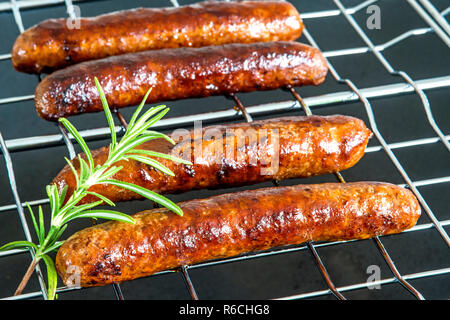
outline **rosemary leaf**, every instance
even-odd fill
[[[182,210],[173,202],[167,198],[156,193],[152,191],[136,185],[129,183],[116,180],[107,180],[102,183],[118,186],[123,188],[134,192],[148,199],[156,202],[172,211],[181,216],[183,215]]]
[[[117,140],[114,121],[103,90],[96,76],[94,79],[102,104],[107,120],[110,129],[111,139],[111,146],[113,150],[116,146],[117,142]]]
[[[30,247],[36,250],[37,252],[38,248],[34,243],[33,243],[29,241],[14,241],[6,244],[1,247],[0,246],[0,251],[12,250],[15,249],[27,247]]]
[[[35,250],[35,258],[31,266],[42,258],[47,266],[48,286],[48,299],[56,298],[57,275],[54,263],[47,254],[57,249],[62,245],[64,241],[58,241],[66,229],[70,221],[81,218],[103,219],[114,220],[129,223],[135,223],[134,219],[127,214],[116,211],[94,208],[104,203],[114,207],[114,202],[97,192],[89,191],[91,186],[104,183],[114,185],[137,193],[149,199],[158,203],[181,216],[183,212],[177,205],[170,200],[154,192],[133,184],[120,181],[111,178],[122,169],[122,166],[116,166],[115,163],[122,160],[134,159],[152,166],[165,174],[175,175],[170,169],[148,156],[158,157],[186,164],[192,164],[187,161],[155,151],[136,149],[141,144],[151,140],[161,138],[175,144],[173,140],[165,134],[148,129],[162,118],[169,110],[166,106],[159,106],[151,108],[139,117],[139,116],[151,91],[150,89],[133,115],[129,125],[122,139],[118,143],[113,118],[104,93],[97,78],[94,78],[97,87],[111,133],[111,140],[108,158],[103,165],[95,166],[92,154],[87,144],[75,127],[65,118],[58,119],[78,143],[81,147],[85,157],[78,155],[79,168],[77,172],[71,160],[65,158],[76,180],[76,188],[66,200],[68,189],[66,184],[59,193],[56,185],[47,185],[46,190],[51,209],[50,224],[47,234],[46,232],[43,209],[39,205],[38,221],[34,215],[31,206],[27,203],[40,246],[28,241],[14,241],[0,247],[0,251],[21,248],[31,248]],[[87,195],[96,196],[99,200],[92,203],[79,205],[80,201]],[[18,288],[23,289],[29,278],[28,271]]]
[[[63,204],[67,193],[68,187],[68,185],[65,185],[62,189],[60,194],[59,197],[59,202],[61,206]]]
[[[55,297],[57,285],[57,274],[55,266],[52,259],[47,255],[45,254],[40,257],[44,260],[47,268],[48,285],[48,289],[47,296],[48,294],[48,299],[53,300]]]
[[[66,161],[73,173],[75,177],[76,181],[77,188],[79,188],[79,178],[78,174],[73,165],[71,161],[66,157],[64,157]]]
[[[39,238],[42,239],[46,238],[45,237],[45,233],[44,218],[43,213],[42,206],[39,206],[39,211],[38,209],[39,215]],[[43,243],[44,240],[42,240]]]
[[[77,142],[81,147],[88,161],[90,166],[88,167],[93,170],[94,165],[93,158],[89,148],[86,143],[85,141],[76,129],[68,120],[64,118],[60,118],[59,120],[73,136]]]
[[[111,206],[115,206],[115,203],[111,201],[111,200],[104,196],[95,192],[88,191],[87,194],[92,195],[102,200],[107,204]]]
[[[134,124],[137,118],[144,106],[147,99],[149,95],[152,90],[152,88],[150,88],[147,92],[143,99],[141,103],[136,110],[132,116],[132,117],[128,124],[128,130],[132,130],[134,126]]]
[[[27,206],[31,216],[33,225],[37,236],[38,238],[39,244],[42,244],[43,240],[43,237],[42,239],[41,235],[36,219],[34,215],[34,213],[29,203],[27,202],[26,201],[26,206]]]
[[[187,165],[192,165],[192,162],[176,157],[171,155],[149,150],[135,149],[134,148],[133,153],[139,154],[143,154],[149,156],[157,157],[167,159],[172,161],[175,162],[181,163]]]
[[[166,174],[171,176],[175,176],[175,174],[168,168],[157,161],[153,159],[147,157],[136,155],[127,155],[126,157],[143,163],[151,166],[161,171]]]
[[[134,219],[130,216],[126,214],[117,211],[107,210],[103,210],[97,209],[99,210],[92,210],[84,211],[72,217],[69,221],[74,219],[83,218],[92,218],[96,219],[101,218],[111,220],[115,220],[128,223],[134,224]]]

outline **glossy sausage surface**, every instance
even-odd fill
[[[245,43],[275,41],[289,41],[297,39],[301,34],[303,25],[298,12],[292,5],[286,2],[263,2],[249,1],[247,2],[205,2],[174,8],[141,8],[115,12],[91,18],[80,18],[76,20],[62,19],[52,19],[46,20],[28,29],[18,37],[12,49],[12,63],[16,70],[29,73],[50,72],[79,62],[132,52],[164,48],[197,47],[230,43]]]
[[[398,233],[415,225],[421,210],[416,198],[409,190],[388,183],[363,182],[341,184],[333,183],[260,189],[215,196],[206,199],[186,201],[179,204],[185,215],[181,217],[164,209],[155,209],[134,214],[135,224],[108,222],[78,232],[69,238],[60,248],[56,258],[56,267],[65,284],[70,285],[74,269],[78,272],[81,287],[96,286],[125,281],[147,276],[159,271],[202,262],[285,245],[299,244],[308,241],[332,241],[370,238],[379,235]]]
[[[161,158],[154,158],[176,173],[173,177],[156,170],[145,164],[133,160],[117,162],[117,166],[124,166],[113,178],[142,186],[158,193],[177,193],[197,189],[230,187],[246,185],[276,179],[284,179],[306,177],[344,170],[356,164],[364,154],[367,143],[372,134],[362,120],[348,116],[336,115],[332,116],[301,116],[277,118],[246,123],[240,123],[206,127],[201,130],[173,132],[172,137],[177,143],[174,147],[164,139],[153,140],[143,144],[138,149],[152,150],[180,157],[193,163],[192,167]],[[140,198],[138,194],[110,185],[95,185],[89,190],[97,192],[116,202]],[[61,189],[68,184],[68,195],[72,194],[77,182],[68,164],[53,181]],[[104,147],[92,152],[95,164],[103,164],[108,155],[108,147]],[[91,202],[99,199],[89,195],[82,202]],[[73,163],[78,171],[79,163],[76,159]]]
[[[198,97],[202,97],[260,90],[271,90],[288,86],[317,85],[323,82],[327,73],[327,64],[319,50],[297,42],[266,42],[249,44],[231,44],[198,48],[165,49],[128,54],[80,63],[55,72],[44,78],[36,88],[35,103],[38,114],[45,119],[52,120],[81,113],[104,111],[93,77],[98,78],[107,98],[110,108],[118,108],[140,104],[148,89],[153,88],[146,103]]]

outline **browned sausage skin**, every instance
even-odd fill
[[[59,249],[56,259],[58,273],[66,284],[70,286],[71,272],[78,271],[82,287],[96,286],[125,281],[147,276],[159,271],[202,262],[285,245],[300,244],[306,241],[332,241],[370,238],[379,235],[398,233],[415,225],[421,210],[416,198],[409,190],[391,184],[372,182],[360,182],[341,184],[333,183],[260,189],[215,196],[206,199],[186,201],[179,204],[185,215],[181,217],[165,209],[155,209],[135,214],[135,224],[109,222],[85,229],[71,236]]]
[[[29,73],[48,72],[81,62],[120,54],[154,49],[186,47],[198,47],[231,43],[245,43],[275,41],[289,41],[297,39],[301,34],[303,25],[298,12],[292,5],[286,2],[265,2],[250,1],[246,2],[205,2],[174,8],[142,8],[115,12],[91,18],[81,18],[75,22],[80,23],[74,29],[68,19],[52,19],[46,20],[28,29],[18,37],[11,51],[13,65],[16,70]]]
[[[183,140],[174,146],[162,139],[155,140],[145,143],[137,148],[167,153],[181,157],[192,162],[192,167],[160,158],[155,158],[175,173],[173,178],[145,164],[132,160],[117,162],[124,168],[111,178],[136,184],[159,193],[177,193],[197,189],[240,186],[276,179],[299,178],[345,170],[356,164],[364,154],[367,143],[372,134],[362,120],[347,116],[336,115],[332,116],[301,116],[277,118],[251,122],[205,127],[201,136],[195,135],[195,130],[187,133]],[[105,196],[116,202],[140,198],[138,194],[110,185],[94,185],[90,190]],[[68,195],[72,194],[77,182],[69,166],[66,166],[53,181],[60,189],[68,185]],[[94,164],[103,164],[108,155],[108,147],[103,147],[93,152]],[[91,202],[99,199],[88,195],[82,202]],[[78,171],[79,161],[74,159],[73,163]],[[173,133],[172,137],[179,141]]]
[[[148,90],[152,88],[147,103],[197,97],[202,97],[260,90],[271,90],[288,86],[317,85],[323,82],[327,73],[327,64],[319,50],[297,42],[268,42],[249,44],[231,44],[198,48],[165,49],[128,54],[85,62],[57,71],[44,78],[36,88],[35,101],[38,114],[45,119],[52,120],[81,113],[96,112],[104,110],[94,82],[94,75],[98,78],[111,108],[119,108],[139,104]]]

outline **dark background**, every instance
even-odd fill
[[[190,274],[200,299],[268,299],[303,293],[327,288],[309,252],[302,251],[190,270]],[[434,228],[387,237],[381,238],[402,275],[450,267],[449,249]],[[410,94],[371,100],[379,129],[388,143],[437,136],[429,125],[418,94]],[[415,80],[448,75],[450,70],[450,53],[444,43],[433,32],[409,38],[383,52],[394,68],[405,71]],[[365,282],[369,276],[366,272],[368,266],[375,264],[381,266],[382,278],[391,278],[392,275],[372,240],[364,240],[317,249],[337,287]],[[66,146],[55,147],[11,153],[21,201],[29,201],[45,198],[45,187],[65,164]],[[365,8],[354,15],[361,26],[375,44],[381,44],[409,30],[428,26],[406,1],[377,1],[381,9],[381,30],[367,30]],[[449,176],[450,157],[442,142],[393,150],[413,181]],[[39,118],[34,109],[33,100],[0,105],[0,131],[6,140],[25,137],[60,133],[55,125]],[[341,77],[349,78],[360,88],[401,82],[400,78],[390,76],[372,53],[329,58]],[[181,273],[167,273],[125,283],[121,286],[125,299],[190,299]],[[342,15],[330,17],[304,20],[307,28],[323,51],[366,46]],[[353,168],[342,173],[347,181],[372,180],[405,183],[385,153],[381,151],[369,153]],[[36,76],[14,72],[10,60],[0,61],[0,98],[33,94],[38,81]],[[0,297],[11,296],[31,261],[28,253],[0,258]],[[193,114],[231,108],[233,103],[223,97],[202,98],[165,103],[172,108],[167,117]],[[92,16],[116,10],[147,6],[163,7],[171,5],[169,1],[137,1],[92,1],[78,3],[82,16]],[[439,220],[450,219],[449,201],[450,195],[450,183],[446,182],[418,188]],[[449,274],[410,281],[427,299],[450,299],[450,279]],[[348,299],[409,299],[414,298],[399,284],[388,284],[377,290],[362,289],[343,293]],[[438,124],[445,134],[450,134],[449,88],[426,91]],[[0,212],[0,243],[25,239],[16,210]],[[21,13],[25,29],[45,19],[67,16],[64,4],[35,9],[22,9]],[[0,12],[0,54],[8,53],[19,33],[11,12]],[[279,90],[238,95],[246,106],[275,101],[293,100],[289,93]],[[315,114],[329,115],[338,113],[355,116],[368,122],[363,105],[357,102],[312,109]],[[60,294],[60,299],[115,299],[112,286],[72,291]],[[330,75],[321,87],[297,89],[304,97],[349,90],[345,85],[340,85]],[[103,113],[81,115],[70,119],[78,129],[105,127],[106,123]],[[0,160],[0,206],[13,203],[3,156]],[[337,9],[331,0],[309,1],[292,1],[300,12]],[[131,214],[151,207],[150,201],[136,201],[118,204],[118,209]],[[202,190],[169,197],[176,201],[203,197],[224,192],[224,190]],[[301,183],[336,182],[333,174],[304,180],[282,181],[283,185]],[[72,223],[64,237],[90,224],[89,220]],[[40,291],[34,276],[24,292]],[[270,117],[303,114],[299,110],[269,115]],[[89,142],[90,147],[94,148],[110,143],[105,140]],[[445,9],[448,1],[431,1],[440,10]],[[361,2],[345,0],[343,4],[349,8]],[[128,120],[134,108],[121,109]],[[424,213],[418,224],[431,222]],[[272,184],[266,183],[240,189],[260,188]],[[375,138],[370,141],[370,146],[380,145]],[[330,294],[317,299],[335,299]],[[181,0],[180,5],[196,2]],[[308,42],[303,35],[300,42]],[[226,192],[241,190],[236,188]]]

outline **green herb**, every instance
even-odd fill
[[[139,116],[151,90],[149,90],[133,115],[126,131],[118,143],[114,121],[103,91],[96,77],[95,82],[100,96],[111,134],[111,141],[108,158],[102,165],[95,164],[90,149],[76,128],[65,118],[58,119],[72,135],[84,151],[85,159],[78,155],[79,167],[79,172],[77,172],[69,159],[65,158],[76,179],[76,188],[71,196],[66,201],[67,185],[59,193],[56,185],[47,185],[46,190],[51,209],[50,218],[50,224],[47,234],[45,227],[43,209],[39,205],[38,220],[30,205],[27,204],[38,240],[38,245],[28,241],[15,241],[0,247],[0,251],[22,248],[28,248],[34,251],[34,259],[15,294],[20,294],[28,281],[37,263],[42,260],[46,263],[48,278],[48,299],[55,299],[57,284],[56,270],[54,263],[48,254],[58,249],[64,241],[58,241],[65,230],[69,222],[75,219],[84,218],[115,220],[128,223],[134,223],[134,219],[128,215],[117,211],[94,208],[104,203],[114,207],[114,202],[104,196],[87,190],[97,184],[111,184],[132,191],[169,209],[179,215],[183,214],[182,210],[170,200],[156,193],[142,187],[110,178],[123,168],[114,164],[119,161],[131,159],[145,163],[169,175],[175,175],[172,171],[157,161],[147,156],[159,157],[190,165],[190,162],[168,155],[152,151],[137,149],[142,143],[154,139],[163,138],[174,144],[174,140],[163,134],[148,129],[162,118],[169,110],[165,105],[153,107]],[[77,205],[87,195],[96,196],[99,200],[90,204]]]

